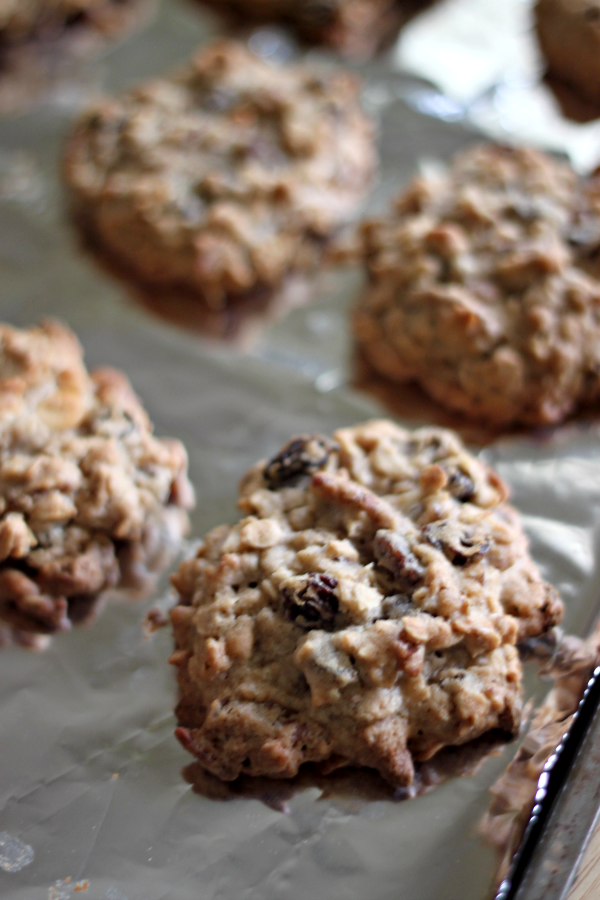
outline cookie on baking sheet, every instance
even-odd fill
[[[562,604],[553,588],[544,582],[530,557],[517,514],[505,501],[508,491],[498,475],[467,452],[454,432],[431,427],[410,432],[388,421],[373,421],[337,431],[332,439],[315,434],[295,437],[269,461],[259,463],[242,479],[240,507],[245,516],[236,525],[218,527],[208,534],[195,557],[183,563],[173,581],[181,599],[172,612],[176,649],[170,661],[177,667],[180,691],[177,737],[207,770],[227,781],[242,773],[291,778],[306,761],[370,766],[396,784],[412,782],[415,761],[427,759],[444,746],[462,744],[493,728],[511,734],[520,726],[521,668],[515,644],[519,639],[546,631],[562,618]]]
[[[539,44],[546,62],[548,74],[569,86],[581,97],[597,107],[600,117],[600,0],[537,0],[535,7],[535,23]]]
[[[310,43],[325,44],[346,56],[362,59],[371,58],[381,47],[391,44],[398,32],[408,19],[421,9],[432,4],[433,0],[201,0],[223,13],[230,14],[242,22],[271,23],[281,22],[291,26],[303,40]]]
[[[53,321],[23,330],[0,324],[0,638],[35,643],[35,637],[68,629],[73,621],[80,620],[103,590],[121,583],[145,565],[159,564],[164,543],[180,536],[188,525],[185,510],[193,504],[193,492],[187,478],[187,456],[179,440],[154,438],[148,417],[124,375],[113,369],[100,369],[88,375],[76,337],[65,327]]]
[[[446,174],[413,180],[388,216],[364,226],[364,246],[368,282],[354,316],[356,338],[374,370],[398,382],[417,381],[426,392],[451,409],[502,427],[516,422],[531,425],[558,422],[579,406],[600,399],[600,282],[582,271],[584,267],[593,272],[593,258],[600,245],[600,216],[586,195],[587,183],[578,179],[569,166],[533,150],[484,144],[461,154]]]
[[[288,273],[313,267],[329,237],[354,214],[372,175],[375,159],[373,126],[360,109],[357,81],[347,73],[322,71],[310,66],[274,66],[264,62],[239,43],[223,41],[202,50],[187,68],[170,78],[154,80],[114,100],[106,99],[78,120],[67,146],[64,170],[77,219],[93,241],[146,284],[181,288],[193,292],[215,307],[228,300],[278,285]]]

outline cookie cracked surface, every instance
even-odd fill
[[[117,99],[102,102],[79,119],[68,143],[64,168],[76,218],[95,242],[141,281],[155,286],[184,288],[217,307],[231,298],[278,285],[289,272],[311,269],[320,258],[325,241],[352,216],[370,180],[375,160],[373,125],[361,111],[356,80],[345,72],[326,73],[307,66],[272,66],[256,57],[241,44],[223,41],[201,51],[187,68],[169,79],[154,80]]]
[[[453,410],[502,426],[517,423],[532,425],[557,422],[580,406],[600,399],[600,282],[594,275],[600,275],[600,211],[598,182],[579,180],[570,167],[533,150],[484,145],[461,154],[444,176],[415,179],[397,201],[394,211],[386,218],[372,221],[364,227],[364,245],[368,282],[355,314],[355,335],[370,364],[380,373],[398,382],[416,381],[435,399]]]
[[[444,746],[462,744],[494,728],[511,734],[520,726],[521,672],[516,640],[550,629],[562,616],[562,605],[554,589],[544,582],[527,553],[527,543],[515,511],[506,502],[506,487],[497,475],[467,452],[453,432],[429,427],[412,432],[382,420],[336,431],[333,440],[315,434],[295,437],[271,461],[257,464],[242,480],[240,507],[245,516],[235,525],[215,528],[206,537],[196,557],[183,563],[173,581],[181,600],[171,613],[177,647],[171,660],[177,668],[180,691],[177,737],[207,770],[227,781],[243,773],[291,778],[306,761],[370,766],[394,783],[410,784],[415,762],[429,758]]]
[[[34,643],[34,636],[70,629],[71,623],[82,617],[101,592],[136,574],[136,570],[160,565],[164,544],[179,537],[188,525],[185,510],[193,504],[193,491],[187,479],[187,455],[179,440],[154,438],[150,421],[123,373],[103,368],[89,375],[83,363],[81,348],[72,332],[56,322],[45,322],[41,326],[22,330],[0,324],[0,630],[2,638]]]

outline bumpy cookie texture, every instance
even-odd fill
[[[0,0],[0,45],[12,45],[35,39],[53,39],[71,30],[87,27],[106,33],[119,30],[128,24],[132,16],[142,4],[142,0]]]
[[[36,328],[22,330],[0,325],[0,632],[3,626],[18,639],[27,640],[27,635],[47,634],[66,629],[85,612],[101,592],[159,560],[161,545],[167,538],[180,536],[188,523],[184,509],[193,504],[193,493],[187,478],[187,458],[183,446],[176,440],[154,438],[148,417],[125,377],[117,370],[101,369],[89,375],[83,363],[81,349],[73,333],[57,323],[47,322]]]
[[[538,0],[535,6],[535,24],[540,47],[546,60],[549,74],[573,88],[583,98],[597,106],[600,116],[600,0]]]
[[[353,214],[374,169],[373,127],[360,109],[357,83],[348,73],[321,73],[311,67],[273,67],[234,42],[221,42],[201,51],[189,67],[170,79],[157,80],[90,110],[78,123],[67,146],[65,172],[80,223],[102,247],[147,284],[184,287],[217,306],[231,297],[278,285],[289,271],[310,268],[320,257],[324,242]]]
[[[304,41],[327,45],[346,56],[362,59],[371,57],[377,50],[393,41],[402,25],[421,8],[430,5],[431,0],[201,0],[223,13],[228,13],[243,21],[262,23],[281,22],[291,26]]]
[[[180,693],[177,736],[210,772],[228,781],[242,773],[291,778],[305,761],[373,766],[389,781],[406,786],[412,781],[415,761],[428,759],[444,746],[462,744],[494,728],[512,734],[520,724],[521,672],[516,640],[550,629],[562,616],[562,605],[553,589],[544,583],[530,558],[516,512],[505,503],[506,489],[499,477],[466,451],[454,433],[433,427],[410,432],[384,420],[336,431],[333,440],[315,434],[295,437],[270,462],[257,464],[242,480],[240,506],[245,515],[237,524],[210,531],[195,558],[183,563],[173,580],[181,599],[172,612]]]
[[[535,151],[490,145],[473,148],[457,158],[446,175],[415,179],[397,201],[392,215],[364,226],[364,245],[368,282],[355,315],[355,334],[368,360],[377,371],[398,382],[416,381],[435,399],[453,410],[503,426],[518,422],[530,425],[558,422],[578,406],[597,401],[600,396],[600,281],[590,276],[598,266],[600,243],[600,205],[594,208],[592,184],[579,180],[571,168]]]

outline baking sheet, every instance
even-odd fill
[[[58,637],[41,656],[11,647],[0,655],[0,895],[7,900],[265,900],[317,897],[321,900],[485,900],[494,879],[495,855],[477,836],[477,825],[488,803],[487,790],[515,752],[517,744],[486,760],[475,776],[450,780],[425,796],[403,803],[382,785],[346,784],[322,797],[318,783],[297,793],[219,797],[205,786],[203,794],[195,792],[182,773],[192,760],[173,739],[175,680],[166,661],[172,645],[168,629],[146,637],[141,623],[156,598],[136,603],[110,603],[95,624]],[[0,304],[2,319],[25,325],[49,314],[62,317],[80,334],[89,366],[112,364],[126,370],[161,433],[184,440],[200,502],[192,518],[195,535],[235,516],[236,482],[250,464],[278,448],[292,432],[327,430],[384,412],[376,400],[349,387],[353,369],[346,314],[361,286],[356,270],[326,271],[308,288],[312,300],[275,321],[265,320],[245,348],[215,343],[152,315],[78,249],[64,217],[56,169],[65,128],[88,92],[105,85],[112,90],[177,64],[216,29],[216,20],[193,5],[164,0],[155,23],[85,70],[87,77],[54,93],[35,112],[0,122]],[[566,628],[583,635],[596,615],[600,584],[600,426],[593,421],[494,442],[483,451],[510,484],[532,542],[532,551],[545,576],[559,588],[567,604]],[[367,101],[380,115],[383,170],[370,205],[379,209],[425,158],[445,159],[477,136],[461,122],[450,123],[421,115],[403,100],[401,87],[412,84],[381,61],[367,68]],[[527,695],[541,697],[547,688],[528,667]],[[167,600],[166,577],[157,590],[158,599]],[[417,418],[429,419],[430,409],[416,407]]]

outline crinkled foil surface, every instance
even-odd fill
[[[533,30],[533,8],[536,0],[445,0],[409,24],[402,34],[393,55],[394,65],[403,71],[418,75],[437,88],[440,94],[425,90],[418,91],[412,96],[416,106],[451,120],[463,119],[480,128],[495,140],[522,141],[568,155],[575,168],[585,173],[600,165],[600,121],[591,111],[591,118],[584,124],[565,119],[556,96],[542,80],[545,67]]]
[[[205,784],[194,790],[182,773],[192,761],[173,739],[175,680],[167,661],[172,641],[167,628],[145,637],[141,624],[150,605],[169,600],[166,576],[153,597],[143,601],[108,604],[95,624],[61,636],[41,655],[13,647],[0,652],[0,896],[9,900],[306,900],[485,900],[494,878],[495,854],[477,837],[477,825],[489,801],[487,789],[514,755],[517,743],[486,759],[474,776],[450,779],[428,794],[405,802],[382,786],[352,778],[330,791],[309,782],[302,790],[263,786],[249,796]],[[64,319],[80,334],[89,366],[112,364],[126,370],[156,424],[157,433],[177,436],[186,443],[199,501],[193,520],[194,536],[234,516],[238,479],[254,461],[274,451],[292,432],[326,430],[383,413],[381,402],[350,386],[352,367],[347,315],[361,282],[354,270],[323,272],[308,289],[311,301],[272,321],[251,323],[253,340],[240,347],[206,340],[191,327],[171,324],[133,301],[125,288],[80,251],[66,222],[56,168],[67,123],[88,96],[101,88],[116,89],[175,65],[218,29],[216,20],[192,5],[164,0],[156,21],[62,84],[34,111],[0,122],[0,305],[2,320],[24,325],[50,314]],[[596,616],[600,583],[600,428],[589,420],[551,431],[494,440],[483,451],[512,487],[513,499],[523,514],[535,559],[567,603],[566,629],[585,635]],[[380,117],[383,171],[371,203],[377,209],[424,159],[444,159],[477,137],[460,119],[454,123],[420,114],[408,100],[418,83],[394,69],[391,57],[366,67],[366,100]],[[548,688],[529,671],[527,693],[540,698]],[[417,420],[426,421],[434,414],[417,402]]]

